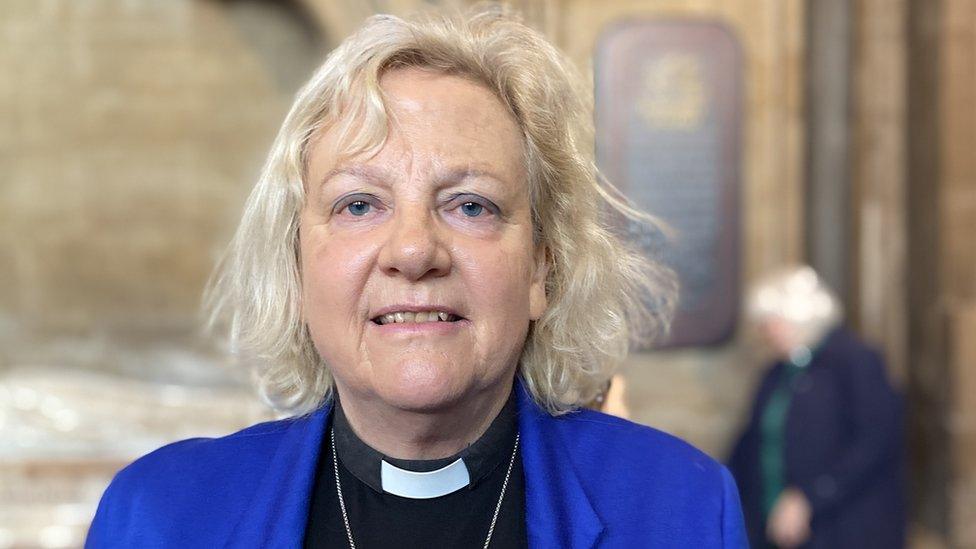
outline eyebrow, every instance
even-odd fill
[[[361,164],[354,164],[352,165],[337,167],[329,171],[321,180],[319,184],[320,188],[324,187],[330,180],[339,175],[347,175],[368,181],[377,184],[382,184],[390,179],[389,175],[386,170],[373,166]]]
[[[487,178],[503,184],[507,183],[505,179],[488,170],[476,168],[456,168],[436,175],[436,180],[439,184],[444,185],[449,183],[460,182],[466,179],[475,178]]]
[[[337,167],[329,171],[321,180],[319,184],[320,188],[324,187],[330,180],[339,175],[347,175],[379,185],[387,186],[392,178],[391,174],[386,170],[378,167],[362,164],[354,164],[346,166]],[[461,182],[466,179],[475,178],[489,178],[505,185],[506,180],[489,170],[470,167],[449,169],[445,172],[436,174],[435,179],[439,186],[446,186],[451,183]]]

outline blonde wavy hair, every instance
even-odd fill
[[[338,132],[346,154],[375,153],[382,148],[388,133],[388,112],[379,80],[384,71],[408,66],[466,77],[492,90],[510,112],[523,134],[536,246],[544,245],[549,268],[546,283],[548,309],[531,327],[520,358],[519,375],[537,402],[552,414],[564,413],[597,396],[636,338],[645,341],[666,332],[677,294],[674,273],[629,247],[613,228],[636,222],[657,226],[655,219],[631,207],[594,167],[591,95],[569,62],[539,33],[522,24],[513,13],[498,7],[481,8],[465,14],[424,14],[408,20],[386,15],[375,15],[333,51],[298,94],[274,142],[259,179],[247,201],[239,228],[211,279],[204,299],[211,326],[227,329],[233,349],[258,359],[261,394],[278,410],[298,414],[309,413],[331,397],[334,384],[327,364],[318,356],[303,318],[298,239],[299,214],[304,204],[306,162],[310,143],[321,131]]]

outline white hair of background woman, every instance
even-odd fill
[[[840,302],[835,295],[823,282],[812,267],[803,265],[783,269],[766,276],[755,283],[747,298],[747,316],[754,324],[769,319],[776,318],[784,320],[795,328],[801,344],[807,347],[813,347],[832,329],[842,322],[843,314]]]

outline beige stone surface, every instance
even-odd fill
[[[953,300],[976,301],[976,180],[976,74],[976,3],[970,0],[943,0],[944,47],[940,66],[944,80],[941,98],[942,108],[939,114],[943,130],[942,143],[942,190],[940,208],[943,217],[942,246],[940,251],[945,259],[946,266],[942,273],[942,283]]]
[[[0,71],[4,76],[0,81],[0,228],[0,313],[36,328],[56,331],[148,327],[184,322],[195,314],[202,284],[235,219],[293,90],[279,90],[273,72],[220,3],[179,0],[160,2],[10,0],[3,3],[0,21]]]
[[[853,2],[854,36],[852,110],[852,164],[851,173],[854,221],[852,259],[853,278],[851,311],[853,323],[867,340],[883,350],[891,376],[899,385],[905,378],[907,340],[906,221],[906,59],[906,2],[902,0],[858,0]]]
[[[947,353],[951,392],[948,421],[951,440],[952,477],[949,492],[951,518],[950,543],[957,547],[976,547],[976,240],[976,157],[973,146],[976,141],[976,7],[971,0],[947,0],[943,2],[944,33],[941,66],[943,80],[940,119],[942,133],[940,197],[940,267],[943,308],[947,317],[948,345]]]
[[[0,372],[0,459],[0,547],[80,547],[101,495],[116,472],[139,456],[171,442],[192,437],[225,435],[257,422],[274,419],[269,410],[254,398],[250,390],[240,387],[202,387],[131,380],[86,369],[44,368],[30,367]]]
[[[955,404],[951,413],[950,422],[953,438],[953,452],[954,476],[950,492],[952,519],[952,543],[958,547],[976,547],[976,396],[976,320],[976,302],[968,307],[957,311],[952,315],[950,322],[952,326],[951,371],[954,378],[952,399]]]
[[[275,3],[229,3],[189,0],[3,0],[0,9],[0,225],[0,439],[0,547],[80,547],[99,496],[116,469],[142,453],[176,439],[227,433],[269,416],[248,385],[246,373],[209,342],[197,336],[199,296],[210,269],[239,217],[239,212],[292,95],[322,52],[307,28]]]

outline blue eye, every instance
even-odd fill
[[[482,205],[474,202],[466,202],[461,205],[461,210],[463,214],[469,217],[477,217],[483,212],[484,208]]]
[[[349,204],[347,208],[350,213],[355,216],[360,216],[364,215],[368,213],[371,207],[367,202],[363,201],[356,201]]]

